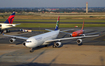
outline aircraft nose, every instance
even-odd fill
[[[30,41],[27,41],[23,42],[23,45],[27,47],[31,45],[32,44],[28,42]]]
[[[30,37],[30,38],[26,40],[23,44],[25,46],[31,48],[36,47],[38,45],[37,42],[34,37]]]
[[[73,33],[72,36],[75,37],[77,36],[77,33]]]
[[[72,34],[70,34],[70,37],[72,37]]]
[[[34,41],[30,41],[32,42],[27,42],[23,43],[23,45],[30,48],[35,47],[37,47],[37,43]]]

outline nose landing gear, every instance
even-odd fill
[[[33,48],[30,48],[30,52],[33,52]]]

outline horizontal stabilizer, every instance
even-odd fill
[[[67,31],[73,31],[75,29],[66,29],[68,30],[63,30],[64,32]]]
[[[63,32],[65,31],[59,31],[62,33],[67,34],[71,34],[73,33]]]
[[[15,25],[20,25],[22,23],[19,23]]]
[[[45,30],[49,31],[53,31],[55,30],[46,29]]]

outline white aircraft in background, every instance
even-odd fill
[[[61,41],[64,40],[74,39],[78,39],[86,37],[94,37],[99,35],[86,36],[76,37],[72,37],[64,38],[56,39],[60,31],[58,28],[59,28],[59,18],[60,18],[59,16],[57,21],[55,30],[48,30],[52,32],[49,32],[38,35],[34,36],[28,38],[19,36],[5,35],[3,36],[7,36],[12,37],[10,40],[10,42],[14,42],[16,39],[14,38],[17,38],[27,40],[22,44],[25,46],[31,48],[30,51],[31,53],[33,50],[33,48],[43,45],[47,45],[51,43],[51,42],[55,42],[54,43],[53,47],[60,47],[61,45]],[[78,41],[78,43],[79,43],[79,42]]]
[[[8,28],[15,27],[16,25],[20,25],[18,24],[12,24],[14,19],[15,13],[16,12],[13,12],[4,23],[0,23],[0,29],[1,33],[4,32],[5,29],[7,34],[7,32],[9,32]]]

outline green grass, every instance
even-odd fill
[[[61,19],[60,22],[84,22],[82,21],[89,22],[105,22],[105,19],[63,19],[65,20]],[[51,20],[41,19],[36,19],[34,20],[32,19],[33,20],[29,19],[25,20],[27,19],[17,19],[19,20],[16,19],[13,21],[18,22],[56,22],[58,20],[53,19],[55,20]],[[0,21],[4,21],[3,22],[7,19],[0,19]]]
[[[68,19],[70,20],[66,19],[68,20],[64,19],[66,20],[60,20],[60,22],[84,22],[82,21],[89,22],[105,22],[105,20],[103,20],[101,19],[102,20],[96,19],[98,20],[94,19],[88,19],[90,20],[81,19]],[[42,20],[38,19],[40,20],[13,20],[15,21],[19,21],[22,22],[20,21],[27,22],[56,22],[58,20]]]
[[[49,24],[41,23],[22,23],[19,25],[15,27],[34,27],[41,28],[39,27],[44,28],[42,27],[49,28],[54,28],[55,26],[55,24],[51,24],[47,23]],[[60,24],[59,27],[62,28],[75,27],[75,26],[82,27],[82,24]],[[105,24],[85,24],[84,27],[105,27]]]

